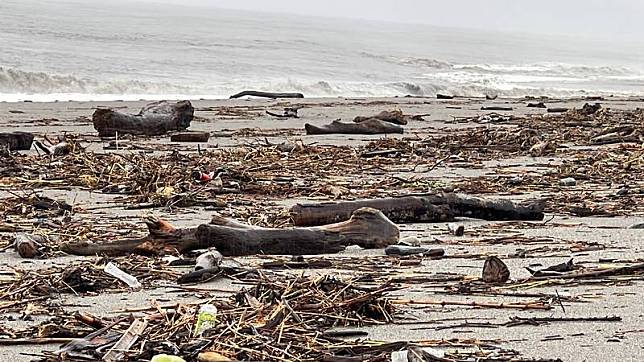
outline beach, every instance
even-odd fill
[[[195,111],[189,130],[210,133],[206,143],[173,143],[167,135],[144,137],[121,135],[114,150],[105,147],[116,140],[99,139],[91,121],[94,109],[107,107],[134,114],[148,101],[71,102],[0,102],[0,132],[32,132],[37,140],[67,138],[83,148],[65,156],[48,156],[33,149],[5,158],[0,168],[1,243],[7,250],[0,254],[0,306],[12,300],[9,292],[3,293],[26,269],[40,274],[54,267],[68,269],[82,260],[102,265],[101,257],[69,256],[55,249],[58,241],[80,240],[98,242],[146,234],[142,217],[150,213],[184,229],[208,223],[215,212],[247,223],[267,227],[292,227],[287,208],[299,202],[322,202],[446,192],[517,201],[540,199],[545,201],[545,217],[538,221],[487,221],[460,217],[455,221],[466,229],[463,237],[450,234],[446,222],[398,224],[401,240],[413,236],[425,247],[445,249],[445,258],[385,256],[383,248],[367,249],[352,246],[339,253],[304,257],[331,262],[329,268],[281,270],[284,275],[332,275],[342,279],[375,273],[384,279],[398,277],[397,290],[385,294],[404,315],[391,322],[358,328],[369,334],[358,338],[379,341],[454,341],[434,344],[437,351],[504,358],[573,361],[613,360],[635,361],[644,359],[642,271],[587,279],[530,280],[527,268],[538,269],[572,260],[581,271],[639,264],[644,260],[642,229],[628,227],[644,222],[644,152],[641,145],[643,99],[638,97],[508,98],[456,97],[452,99],[413,96],[380,98],[348,97],[281,99],[192,100]],[[71,315],[78,310],[105,318],[123,315],[129,309],[183,302],[199,303],[213,297],[226,299],[245,286],[230,278],[219,278],[184,289],[171,279],[152,277],[140,291],[129,291],[122,285],[87,294],[64,290],[50,293],[46,298],[3,310],[1,334],[5,335],[36,326],[55,315]],[[349,123],[357,116],[368,116],[392,110],[415,116],[404,127],[404,134],[368,135],[348,134],[306,135],[304,123],[322,126],[338,119]],[[467,293],[467,282],[478,279],[488,255],[497,255],[509,266],[510,282],[479,293]],[[43,259],[22,259],[11,246],[15,232],[58,235]],[[195,162],[220,173],[224,189],[235,189],[229,193],[219,193],[192,183],[190,174],[176,174],[176,165],[185,172]],[[0,344],[2,360],[29,361],[42,351],[55,351],[60,344],[10,346]],[[65,202],[73,207],[63,214],[45,217],[25,206],[33,194]],[[184,191],[205,193],[208,205],[173,206],[153,204],[163,196]],[[138,164],[159,175],[148,190],[128,189],[130,165]],[[631,138],[604,143],[592,141],[609,127],[632,126]],[[256,255],[231,258],[238,264],[255,269],[280,257]],[[115,173],[113,181],[86,176],[89,169],[100,167]],[[277,118],[265,112],[281,113],[285,107],[298,107],[298,118]],[[553,318],[514,326],[503,325],[514,318]],[[541,102],[549,108],[566,108],[568,112],[552,112],[526,105]],[[115,155],[110,166],[94,159],[102,154]],[[575,113],[597,102],[602,107],[590,114]],[[541,305],[545,308],[504,308],[515,303]],[[188,270],[159,264],[170,275]],[[422,281],[430,277],[457,277],[446,281]],[[591,320],[611,316],[619,317],[618,321]],[[564,178],[574,178],[572,185],[560,182]],[[481,107],[501,107],[506,110],[485,110]],[[544,141],[543,151],[532,147]],[[233,355],[233,346],[222,349]],[[372,157],[368,152],[385,151]]]

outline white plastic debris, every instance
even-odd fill
[[[568,178],[564,178],[559,181],[561,182],[559,182],[561,186],[575,186],[577,183],[575,178],[569,177]]]
[[[125,283],[131,288],[135,290],[140,290],[142,287],[141,283],[137,279],[137,278],[127,273],[120,269],[114,264],[110,262],[105,266],[104,271]]]

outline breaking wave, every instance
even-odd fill
[[[194,90],[191,87],[181,86],[169,83],[162,82],[124,81],[119,80],[106,82],[101,82],[93,79],[85,78],[80,78],[70,75],[64,75],[50,74],[43,72],[31,72],[10,68],[0,67],[0,93],[10,94],[14,93],[29,94],[68,93],[87,94],[156,94],[179,93],[191,94]]]
[[[31,72],[10,68],[0,68],[0,101],[65,101],[69,100],[88,101],[155,99],[204,98],[209,99],[226,98],[230,95],[244,89],[254,89],[283,92],[298,91],[309,97],[383,97],[412,95],[433,97],[438,93],[477,97],[494,94],[502,96],[519,97],[530,95],[570,96],[587,94],[606,95],[627,95],[633,92],[614,92],[614,82],[640,88],[644,83],[644,76],[635,76],[627,69],[576,67],[578,72],[602,73],[601,78],[609,84],[604,88],[583,89],[587,81],[585,77],[571,75],[574,71],[567,70],[566,66],[558,65],[564,74],[559,75],[538,68],[538,73],[525,72],[538,66],[516,67],[503,71],[494,66],[458,66],[428,59],[405,60],[400,63],[429,64],[433,70],[404,81],[362,81],[293,79],[251,79],[227,82],[195,83],[185,80],[179,83],[132,80],[101,80],[40,72]]]

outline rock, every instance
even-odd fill
[[[576,179],[575,179],[571,177],[567,177],[569,178],[564,178],[560,180],[559,184],[561,185],[559,186],[576,186],[577,182]]]

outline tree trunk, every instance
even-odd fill
[[[7,148],[10,150],[28,150],[31,148],[34,137],[32,133],[22,132],[16,131],[18,132],[4,133],[0,133],[0,148]]]
[[[277,99],[278,98],[304,98],[304,95],[301,93],[279,93],[271,92],[253,91],[247,90],[230,96],[230,99],[241,98],[239,97],[249,96],[269,98]]]
[[[310,204],[296,204],[291,209],[291,215],[295,225],[304,226],[321,225],[348,219],[353,211],[362,207],[370,207],[382,211],[386,217],[397,223],[422,222],[440,222],[449,221],[456,217],[465,217],[489,220],[542,220],[544,216],[543,211],[544,205],[540,202],[533,202],[525,204],[518,204],[509,200],[499,199],[485,199],[463,195],[451,194],[438,194],[423,196],[410,196],[406,197]]]
[[[161,135],[170,131],[183,130],[188,128],[193,118],[194,109],[189,101],[182,101],[172,104],[165,101],[161,101],[148,104],[137,115],[125,114],[109,109],[97,109],[92,116],[94,127],[98,132],[100,137],[106,137],[115,136],[117,132],[121,134],[148,135]]]
[[[256,227],[220,217],[214,217],[210,224],[188,229],[176,229],[166,222],[152,218],[146,220],[150,235],[144,238],[98,244],[86,243],[68,243],[61,245],[61,250],[73,255],[93,255],[97,254],[120,255],[132,253],[147,254],[160,254],[170,252],[184,252],[190,250],[215,247],[223,256],[233,256],[263,254],[290,255],[304,255],[330,253],[337,253],[349,245],[358,245],[365,248],[382,248],[397,242],[399,237],[399,229],[377,209],[362,208],[355,211],[347,221],[318,227],[286,228],[281,229]]]
[[[378,119],[383,121],[400,125],[405,125],[408,123],[408,119],[413,117],[406,116],[399,110],[395,110],[393,111],[383,111],[376,115],[370,117],[358,116],[354,118],[353,123],[360,123],[368,120],[373,118]]]
[[[327,125],[320,126],[316,126],[306,123],[305,127],[307,134],[391,134],[395,133],[402,134],[404,129],[398,125],[394,124],[374,118],[370,118],[359,123],[344,123],[336,120]]]
[[[396,223],[451,221],[454,216],[451,210],[446,205],[434,205],[427,198],[412,196],[407,197],[337,202],[302,204],[297,204],[292,207],[290,211],[295,225],[300,226],[309,226],[322,225],[340,222],[349,219],[350,215],[356,210],[363,207],[369,207],[379,210],[388,218]]]

